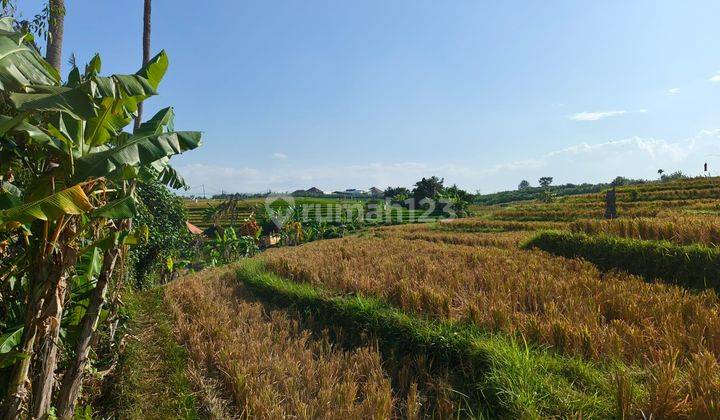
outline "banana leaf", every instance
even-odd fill
[[[55,86],[32,86],[27,89],[30,93],[10,93],[10,99],[18,111],[57,111],[64,112],[80,120],[87,120],[97,116],[97,110],[92,98],[89,93],[90,87],[88,81],[75,87]]]
[[[0,135],[4,135],[7,133],[20,134],[24,136],[29,140],[33,141],[39,144],[47,145],[56,149],[62,151],[62,146],[39,128],[31,124],[27,123],[24,119],[25,115],[20,113],[17,117],[12,118],[4,115],[0,115]]]
[[[75,176],[77,180],[85,180],[91,178],[108,177],[116,175],[122,172],[124,167],[150,164],[160,159],[194,149],[201,144],[201,132],[169,132],[169,133],[155,134],[144,136],[132,136],[121,144],[105,151],[94,153],[79,158],[75,160],[76,170]]]
[[[12,18],[0,18],[0,89],[8,91],[23,91],[29,85],[58,85],[60,80],[58,72],[43,59],[34,47],[26,45],[26,41],[31,41],[32,37],[15,31]]]
[[[136,136],[144,136],[154,134],[160,134],[165,131],[174,131],[174,109],[170,106],[159,111],[150,119],[142,123],[138,129],[134,134]]]
[[[94,249],[100,249],[104,250],[125,245],[132,246],[147,243],[149,236],[149,230],[147,226],[144,225],[137,228],[132,232],[125,231],[117,232],[112,232],[106,236],[96,241],[79,251],[78,255],[83,255]]]
[[[184,179],[174,168],[167,164],[155,179],[162,184],[167,186],[173,189],[188,189],[188,185]]]
[[[65,214],[82,214],[94,209],[80,184],[74,186],[43,198],[42,199],[4,210],[0,210],[0,223],[18,222],[27,223],[35,219],[46,220],[53,220]]]
[[[150,59],[148,63],[135,74],[142,77],[147,80],[154,89],[158,88],[160,82],[164,76],[168,67],[168,58],[165,50],[161,50],[157,55]]]
[[[124,127],[128,125],[137,114],[138,103],[152,96],[157,94],[156,90],[167,68],[167,57],[164,50],[145,65],[142,69],[134,75],[116,75],[106,78],[94,76],[92,80],[96,83],[96,96],[101,98],[100,107],[97,117],[91,118],[88,122],[85,134],[85,142],[90,146],[97,146],[105,143],[121,132]],[[95,74],[99,72],[99,56],[95,56],[98,61],[92,70],[85,69],[87,74],[91,70]]]
[[[93,211],[92,217],[96,218],[119,219],[126,219],[134,217],[137,213],[137,209],[135,199],[131,196],[127,196],[109,203],[108,204]]]
[[[19,344],[22,336],[23,331],[23,327],[18,327],[6,332],[0,336],[0,354],[10,352],[13,348]]]

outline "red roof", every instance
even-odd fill
[[[200,235],[204,234],[204,231],[198,227],[189,222],[186,221],[186,224],[188,229],[191,234]]]

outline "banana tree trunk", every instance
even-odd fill
[[[58,261],[47,260],[41,250],[35,249],[36,253],[32,259],[32,269],[30,276],[29,294],[27,303],[22,342],[20,350],[27,356],[14,366],[7,392],[3,416],[4,419],[15,419],[20,417],[23,402],[27,400],[29,392],[27,388],[29,371],[34,358],[35,344],[38,340],[38,326],[43,317],[44,308],[49,295],[49,291],[59,280],[63,270],[57,265]],[[41,237],[42,225],[37,225],[33,227],[37,237]]]
[[[20,351],[28,355],[14,366],[8,388],[3,415],[3,419],[8,420],[13,420],[19,418],[19,414],[24,400],[26,400],[28,391],[26,385],[33,352],[37,329],[36,323],[37,313],[37,306],[34,300],[31,296],[26,313],[26,318]]]
[[[41,314],[42,318],[38,326],[38,346],[35,357],[37,365],[33,372],[32,389],[32,400],[31,414],[33,418],[46,418],[52,402],[52,393],[55,382],[55,370],[57,366],[57,354],[61,323],[67,289],[67,272],[69,268],[75,265],[77,253],[74,249],[67,248],[58,256],[61,260],[54,263],[51,270],[51,286],[45,299],[45,304]]]
[[[112,276],[116,260],[119,252],[119,248],[112,248],[104,253],[103,264],[96,286],[90,298],[90,302],[81,324],[82,328],[75,350],[75,358],[67,369],[63,379],[57,403],[57,414],[60,419],[70,419],[73,415],[78,394],[82,382],[84,370],[87,364],[91,341],[95,332],[100,313],[105,301],[105,297],[108,283]]]

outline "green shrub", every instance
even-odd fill
[[[640,275],[650,280],[656,279],[690,288],[699,289],[711,288],[720,291],[720,253],[717,249],[699,245],[683,246],[664,241],[639,240],[605,235],[589,235],[582,233],[573,233],[561,231],[545,231],[538,234],[524,244],[524,248],[538,248],[554,254],[570,258],[581,257],[604,269],[621,269],[633,274]]]
[[[149,233],[148,242],[132,248],[131,253],[131,266],[134,272],[136,286],[142,288],[154,285],[161,282],[161,273],[165,272],[168,258],[177,259],[186,249],[191,239],[187,226],[187,212],[181,198],[172,193],[165,186],[155,182],[149,183],[138,183],[137,190],[139,199],[138,214],[134,221],[136,226],[147,225]]]

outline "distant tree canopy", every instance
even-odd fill
[[[629,185],[631,180],[625,177],[621,176],[617,176],[611,183],[612,186],[620,186]]]
[[[522,180],[518,186],[518,190],[523,190],[529,188],[531,188],[530,183],[526,180]]]
[[[661,174],[661,181],[665,182],[674,180],[685,179],[689,177],[680,171],[676,171],[668,175],[664,174]]]
[[[388,198],[394,199],[398,196],[403,196],[407,199],[410,195],[410,190],[404,187],[392,187],[388,186],[384,191],[383,193],[383,197]]]
[[[475,198],[475,195],[461,189],[457,185],[453,184],[451,187],[445,188],[441,195],[441,198],[449,201],[457,214],[464,217],[468,212],[469,207],[473,202]]]
[[[544,176],[546,177],[542,177],[539,179],[539,183],[542,188],[547,188],[551,185],[553,181],[553,177],[552,177]]]
[[[415,184],[415,188],[413,190],[413,195],[416,202],[418,202],[426,198],[432,199],[436,199],[444,190],[444,179],[433,176],[429,178],[423,178]]]
[[[621,176],[617,176],[611,183],[612,184],[609,185],[618,187],[620,186],[624,186],[642,184],[647,182],[646,180],[638,179],[634,179]]]
[[[504,191],[476,196],[476,201],[478,204],[489,205],[507,203],[511,202],[538,199],[545,189],[541,187],[531,187],[521,190],[516,190]],[[557,196],[565,196],[581,194],[598,193],[609,187],[609,183],[591,184],[584,183],[577,185],[576,184],[552,185],[548,187]]]

